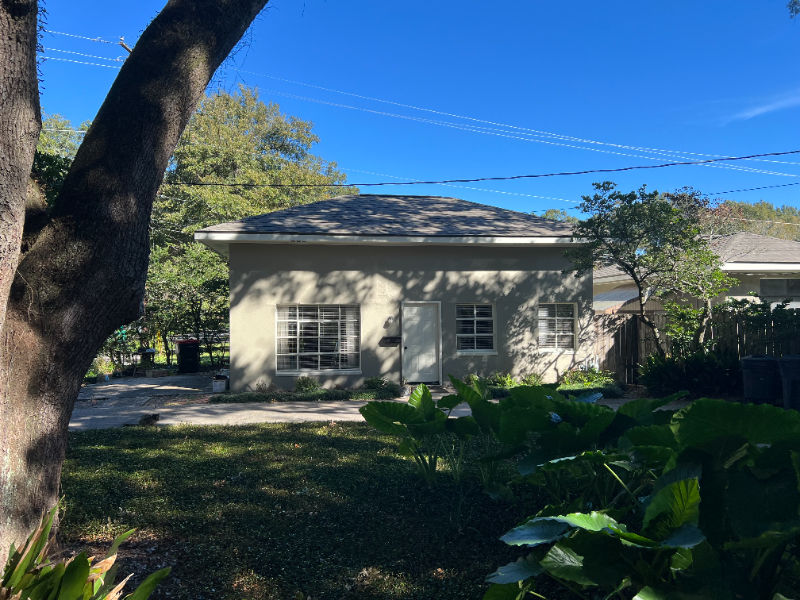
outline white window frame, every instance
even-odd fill
[[[455,307],[456,321],[456,349],[457,355],[498,355],[497,344],[497,312],[495,303],[481,302],[458,302]],[[478,333],[466,334],[458,334],[458,322],[471,320],[474,322],[478,320],[490,320],[486,318],[479,318],[475,316],[470,319],[458,317],[458,306],[489,306],[492,310],[492,349],[458,349],[458,338],[465,337],[471,337],[476,338],[479,334],[482,337],[489,337]],[[476,326],[473,331],[478,331]]]
[[[576,354],[578,350],[578,316],[577,303],[571,302],[539,302],[536,308],[536,340],[539,353],[543,353],[552,354],[556,353],[561,354]],[[556,315],[558,305],[568,305],[572,306],[573,314],[572,318],[573,324],[573,348],[543,348],[540,341],[541,337],[541,319],[539,316],[539,311],[542,305],[552,305],[556,306]],[[568,320],[564,316],[561,320]],[[555,318],[558,322],[559,317]]]
[[[361,350],[362,344],[361,340],[362,312],[361,304],[350,303],[328,304],[298,303],[275,304],[275,331],[274,335],[275,349],[275,372],[277,376],[333,375],[341,374],[348,375],[362,375],[361,365]],[[299,369],[299,360],[301,355],[310,355],[333,354],[325,352],[307,353],[300,352],[299,338],[300,334],[300,309],[304,306],[316,306],[318,310],[322,307],[340,307],[345,306],[358,308],[358,368],[350,369],[337,369],[323,370]],[[279,311],[280,307],[294,307],[297,311],[297,330],[296,334],[297,340],[297,353],[278,353],[278,339],[288,337],[278,335]],[[278,370],[278,364],[279,356],[298,356],[298,370]],[[319,318],[311,321],[304,322],[320,322]],[[339,337],[341,337],[341,329],[338,327]],[[341,323],[341,312],[340,319],[336,321]]]

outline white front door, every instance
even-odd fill
[[[408,303],[403,305],[402,324],[403,364],[403,376],[410,382],[439,382],[440,377],[439,368],[439,305],[434,303]]]

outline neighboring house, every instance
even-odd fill
[[[717,298],[715,302],[724,302],[727,298],[738,299],[751,298],[753,293],[773,302],[788,300],[800,303],[800,242],[781,239],[744,232],[714,238],[710,246],[723,262],[722,270],[738,280],[739,284],[733,287],[726,293]],[[615,266],[599,268],[594,271],[594,312],[598,314],[625,313],[639,312],[638,292],[630,277]],[[663,311],[659,300],[650,300],[644,308],[648,311]]]
[[[231,389],[252,390],[260,382],[290,389],[298,376],[312,375],[325,386],[358,386],[366,377],[381,376],[397,381],[440,383],[450,374],[462,377],[470,373],[510,372],[518,377],[535,371],[554,381],[556,374],[592,357],[592,275],[578,278],[561,273],[571,265],[562,254],[571,243],[571,225],[448,197],[355,195],[339,197],[199,230],[194,238],[229,258],[231,299]]]

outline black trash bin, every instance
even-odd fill
[[[177,342],[177,351],[178,373],[197,373],[199,370],[199,341],[191,339]]]
[[[782,381],[783,393],[783,406],[787,409],[791,408],[796,410],[800,410],[800,355],[786,355],[778,359]]]
[[[765,403],[774,404],[781,398],[782,392],[779,368],[777,359],[769,356],[745,356],[741,361],[743,382],[744,401],[759,404]]]

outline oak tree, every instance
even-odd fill
[[[115,328],[140,316],[149,255],[149,225],[154,198],[180,136],[213,75],[268,0],[170,0],[147,27],[121,69],[76,154],[49,212],[37,201],[26,203],[41,121],[36,60],[38,3],[34,0],[7,0],[0,4],[0,286],[0,530],[0,561],[12,542],[27,535],[42,512],[56,504],[69,420],[83,378],[98,348]]]

